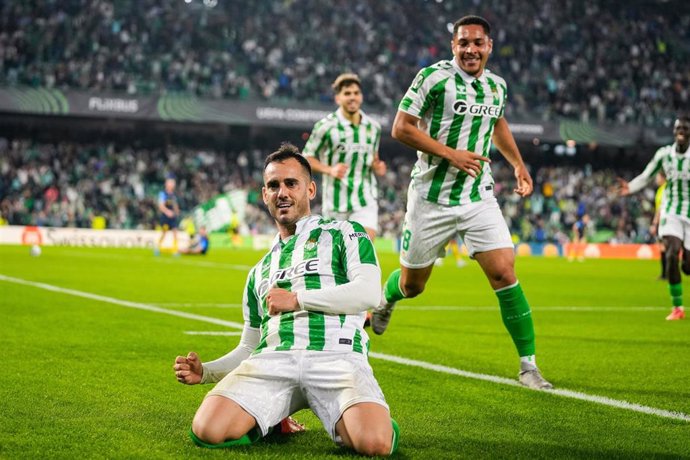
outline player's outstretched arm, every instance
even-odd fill
[[[618,184],[615,190],[616,194],[620,196],[626,196],[630,195],[630,192],[629,183],[625,180],[619,177],[617,180]]]
[[[488,158],[482,156],[466,150],[455,150],[437,141],[423,131],[418,126],[419,118],[402,111],[398,111],[394,120],[391,134],[393,138],[413,148],[447,160],[454,167],[465,172],[472,177],[476,177],[480,172],[482,168],[482,162],[491,162]]]
[[[529,196],[533,190],[533,184],[532,179],[525,165],[523,160],[508,124],[505,118],[501,117],[497,121],[494,128],[492,139],[501,154],[513,167],[517,183],[514,191],[519,195],[523,197]]]

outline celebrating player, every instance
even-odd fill
[[[666,320],[680,320],[685,318],[679,259],[679,253],[683,250],[682,272],[690,275],[690,159],[690,117],[682,116],[675,121],[673,131],[675,143],[659,148],[642,173],[629,182],[619,178],[619,192],[623,197],[638,192],[654,179],[656,172],[663,171],[667,184],[662,197],[658,234],[662,238],[666,256],[666,272],[673,309]]]
[[[297,410],[308,407],[312,409],[336,443],[341,443],[364,455],[389,455],[397,448],[398,430],[367,360],[368,337],[362,326],[366,310],[379,303],[381,273],[372,243],[362,226],[356,223],[325,220],[310,213],[310,201],[317,193],[309,164],[294,146],[285,144],[265,160],[263,198],[279,230],[270,250],[249,273],[243,300],[244,328],[239,346],[229,354],[194,371],[194,381],[220,381],[203,401],[194,418],[190,435],[196,444],[205,447],[223,447],[250,443],[267,434],[269,428]],[[188,378],[190,370],[181,368],[178,378]]]
[[[451,44],[454,59],[441,61],[419,72],[401,102],[392,129],[393,137],[418,150],[418,160],[413,171],[408,196],[408,206],[404,221],[400,259],[401,267],[390,275],[385,284],[382,304],[373,313],[372,328],[376,334],[382,334],[388,325],[395,303],[404,298],[412,298],[422,293],[433,269],[434,260],[443,254],[445,245],[459,233],[471,256],[480,264],[497,296],[504,324],[512,337],[520,358],[519,380],[523,385],[537,389],[549,389],[553,386],[542,377],[535,360],[535,337],[530,307],[515,274],[514,267],[514,249],[510,234],[493,193],[493,180],[489,164],[491,140],[514,169],[517,185],[515,192],[524,197],[531,194],[533,185],[504,115],[507,92],[505,80],[484,68],[493,47],[489,22],[479,16],[466,16],[455,22]]]
[[[374,238],[378,230],[378,210],[376,181],[373,174],[380,176],[386,173],[386,164],[379,159],[378,152],[381,134],[380,124],[368,116],[360,109],[363,99],[360,80],[356,74],[346,73],[338,76],[332,85],[338,109],[316,123],[302,153],[308,158],[313,171],[323,174],[322,193],[322,214],[327,218],[356,221],[364,226],[370,238]]]

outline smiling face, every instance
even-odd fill
[[[678,151],[685,152],[690,144],[690,122],[686,119],[679,119],[675,121],[673,133],[674,133],[674,139],[678,147]]]
[[[468,74],[477,77],[481,76],[492,49],[492,41],[480,24],[468,24],[459,27],[451,43],[454,56],[459,67]]]
[[[363,101],[363,97],[360,86],[355,83],[351,83],[351,84],[343,86],[339,92],[335,96],[335,101],[342,109],[346,114],[353,115],[359,111]]]
[[[289,158],[283,161],[276,161],[267,165],[264,172],[264,186],[262,190],[263,200],[278,227],[282,238],[294,234],[296,222],[310,214],[310,201],[315,197],[316,186],[302,165],[295,158]]]

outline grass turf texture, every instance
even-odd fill
[[[207,361],[233,349],[240,337],[187,335],[183,331],[222,331],[222,326],[53,292],[0,280],[0,342],[3,352],[3,383],[0,387],[0,458],[159,458],[236,457],[297,459],[352,457],[332,443],[319,422],[308,410],[296,414],[309,431],[287,439],[274,436],[252,446],[217,452],[197,448],[186,433],[194,413],[209,386],[185,387],[176,382],[171,368],[175,356],[195,349]],[[657,261],[590,261],[572,264],[560,259],[520,258],[517,262],[518,275],[533,308],[537,338],[537,358],[545,376],[559,388],[690,414],[690,321],[667,322],[663,319],[670,309],[667,284],[656,281]],[[513,458],[690,457],[690,422],[673,420],[499,384],[479,381],[369,358],[401,430],[400,458],[508,457]],[[153,257],[149,251],[45,247],[40,257],[30,257],[28,247],[0,246],[0,274],[8,276],[241,323],[241,294],[247,270],[261,255],[256,252],[214,250],[206,257]],[[450,261],[435,270],[426,292],[416,299],[400,303],[385,336],[372,336],[371,350],[475,372],[515,379],[519,363],[501,320],[497,302],[476,262],[458,270]],[[381,255],[384,276],[397,265],[396,255]],[[451,310],[429,309],[424,306],[462,306]],[[690,286],[685,282],[686,299],[690,299]]]

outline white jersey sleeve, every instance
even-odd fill
[[[636,177],[628,183],[629,193],[632,194],[641,190],[653,179],[655,174],[662,168],[662,160],[666,149],[662,148],[658,149],[651,161],[647,165],[641,174]]]

